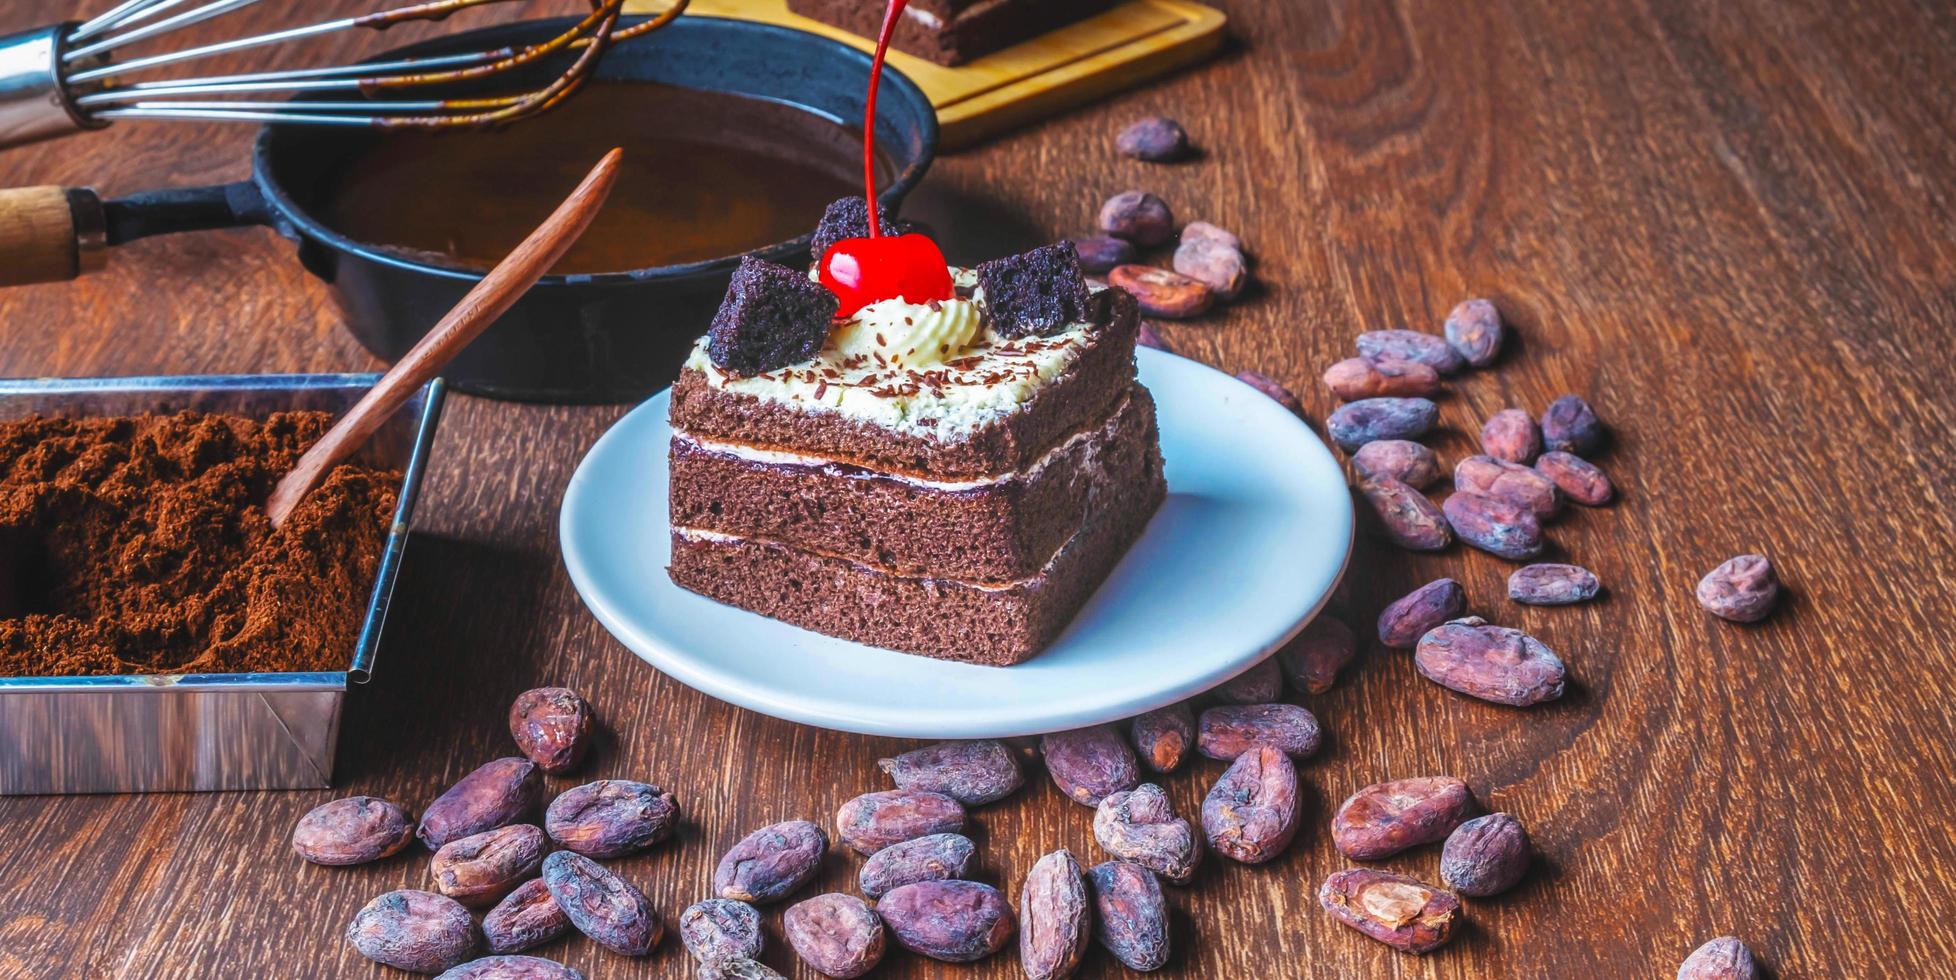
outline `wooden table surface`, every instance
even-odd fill
[[[1668,977],[1688,950],[1716,934],[1741,934],[1782,977],[1952,976],[1956,945],[1940,914],[1956,894],[1953,593],[1956,238],[1956,8],[1934,0],[1595,1],[1229,3],[1237,46],[1222,60],[938,163],[921,207],[950,223],[954,258],[1010,244],[976,225],[995,220],[1039,237],[1086,230],[1102,197],[1135,186],[1241,233],[1258,258],[1258,292],[1215,316],[1164,328],[1179,352],[1229,371],[1257,368],[1293,385],[1317,419],[1333,406],[1316,377],[1364,328],[1436,327],[1459,298],[1493,296],[1520,335],[1497,369],[1460,378],[1443,404],[1440,450],[1450,464],[1493,410],[1582,393],[1615,428],[1607,464],[1623,500],[1553,527],[1557,550],[1599,572],[1609,594],[1587,607],[1521,608],[1503,598],[1508,564],[1473,551],[1414,557],[1362,539],[1340,606],[1364,632],[1387,600],[1441,574],[1461,580],[1477,613],[1533,632],[1565,656],[1575,682],[1562,702],[1525,712],[1469,701],[1419,679],[1409,658],[1371,645],[1334,691],[1306,702],[1330,731],[1327,750],[1301,767],[1310,802],[1298,843],[1269,866],[1208,865],[1193,888],[1173,890],[1177,952],[1165,975],[1193,977]],[[511,750],[502,715],[512,695],[535,684],[571,684],[593,699],[613,734],[580,777],[642,777],[673,790],[688,816],[678,841],[618,863],[669,919],[706,892],[717,855],[752,827],[793,816],[825,822],[844,799],[887,786],[874,761],[906,744],[808,729],[727,706],[661,677],[614,642],[576,600],[556,552],[556,508],[573,465],[623,408],[521,405],[452,398],[374,681],[351,699],[334,791],[7,799],[0,812],[0,976],[385,976],[340,939],[349,916],[376,893],[428,883],[425,856],[342,870],[304,865],[286,843],[295,818],[327,798],[363,792],[422,806],[464,771]],[[111,269],[76,283],[0,292],[0,374],[13,375],[364,370],[377,365],[343,333],[328,296],[269,231],[156,238],[116,250]],[[1469,929],[1437,955],[1403,957],[1327,919],[1315,886],[1342,865],[1325,832],[1331,808],[1355,787],[1381,779],[1441,772],[1466,777],[1485,805],[1520,815],[1540,851],[1535,871],[1509,896],[1468,903]],[[0,153],[0,184],[94,184],[109,194],[243,177],[247,129],[156,123]],[[1012,893],[1035,856],[1061,846],[1098,862],[1088,816],[1035,772],[1026,791],[976,813],[984,876]],[[1713,621],[1692,600],[1697,577],[1730,554],[1770,553],[1791,588],[1776,616],[1753,628]],[[1180,116],[1206,151],[1201,161],[1163,168],[1119,159],[1111,138],[1123,121],[1154,111]],[[671,937],[648,960],[627,960],[574,940],[544,949],[599,978],[687,976],[686,955]],[[954,968],[895,953],[880,977],[1017,977],[1014,954]],[[0,6],[0,31],[71,15],[69,4],[21,0]],[[1188,814],[1223,767],[1202,761],[1165,781]],[[1439,857],[1426,847],[1382,863],[1432,880]],[[834,853],[820,885],[849,889],[858,859]],[[769,963],[796,972],[771,914]],[[364,53],[401,36],[324,44]],[[1123,972],[1095,951],[1083,976]]]

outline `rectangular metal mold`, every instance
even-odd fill
[[[54,677],[0,677],[0,795],[312,788],[330,787],[343,703],[349,686],[370,678],[443,399],[440,380],[425,386],[367,442],[355,460],[402,470],[404,479],[361,631],[346,671],[316,672]],[[0,420],[34,415],[76,417],[198,410],[261,417],[281,409],[344,412],[379,379],[376,374],[316,374],[0,380]]]

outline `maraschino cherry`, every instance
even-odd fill
[[[864,129],[864,177],[869,237],[842,239],[831,245],[818,262],[818,280],[840,298],[839,316],[848,317],[872,303],[898,298],[917,304],[952,299],[956,292],[944,257],[936,243],[923,234],[882,235],[876,202],[874,137],[878,88],[894,26],[908,0],[890,0],[879,34],[867,90]]]

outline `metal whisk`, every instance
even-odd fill
[[[611,44],[661,28],[684,10],[690,0],[677,0],[661,14],[628,27],[618,27],[624,0],[586,0],[591,11],[569,29],[542,43],[448,55],[227,75],[155,77],[158,73],[209,57],[360,28],[382,29],[402,22],[440,19],[456,12],[508,0],[434,0],[172,51],[117,60],[127,47],[253,5],[261,0],[125,0],[94,19],[0,36],[0,147],[58,136],[130,118],[196,119],[399,128],[469,127],[509,121],[545,111],[578,89]],[[574,51],[568,66],[543,85],[508,94],[448,99],[384,98],[420,86],[480,80]],[[345,93],[345,100],[256,101],[251,96]]]

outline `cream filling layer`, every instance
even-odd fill
[[[936,491],[955,492],[985,488],[1016,481],[1028,481],[1038,476],[1058,459],[1089,440],[1111,438],[1132,398],[1124,395],[1099,425],[1078,431],[1055,445],[1026,467],[968,480],[942,481],[868,468],[852,462],[827,457],[760,448],[703,437],[681,429],[673,429],[674,438],[714,454],[731,457],[754,464],[791,466],[811,469],[833,467],[840,468],[848,478],[889,480]]]
[[[804,550],[782,542],[760,537],[745,537],[683,526],[674,526],[671,530],[674,538],[690,541],[717,544],[749,543],[764,547],[779,548],[824,560],[845,562],[892,578],[939,583],[986,592],[1003,592],[1034,585],[1043,580],[1077,543],[1084,528],[1075,531],[1036,573],[1025,578],[993,582],[959,579],[925,575],[906,575],[890,569],[848,558]]]

